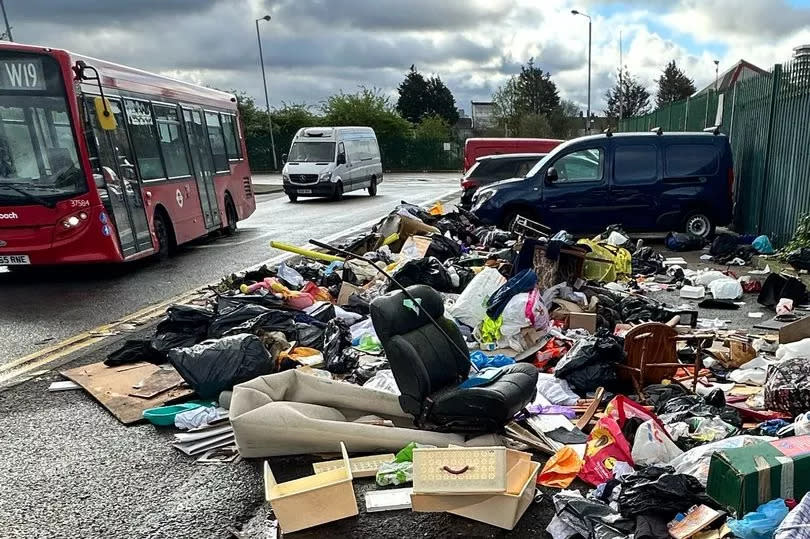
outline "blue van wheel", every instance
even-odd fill
[[[692,214],[691,214],[686,218],[684,227],[686,233],[706,239],[713,235],[714,231],[714,226],[708,216],[703,213],[697,212]]]

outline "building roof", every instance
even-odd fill
[[[742,59],[725,71],[719,74],[717,82],[717,90],[721,92],[729,88],[741,79],[748,78],[744,75],[760,74],[764,74],[768,71]],[[694,94],[694,96],[703,95],[711,90],[715,90],[715,80],[707,86]]]

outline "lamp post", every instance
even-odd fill
[[[7,41],[13,41],[13,37],[6,12],[4,1],[0,0],[0,7],[2,10],[2,14],[5,22]]]
[[[272,121],[270,113],[268,92],[267,87],[265,68],[263,58],[262,44],[259,27],[259,21],[265,21],[269,22],[272,19],[270,15],[266,15],[255,20],[258,46],[259,50],[261,68],[263,80],[264,90],[266,105],[266,110],[270,132],[270,136],[271,148],[273,160],[274,170],[278,170],[276,153],[274,139]]]
[[[719,60],[714,60],[716,74],[715,87],[715,92],[717,92],[719,88]]]
[[[586,131],[589,135],[591,131],[591,65],[592,37],[592,21],[590,16],[575,9],[570,12],[574,15],[580,15],[586,17],[588,20],[588,87],[587,93],[588,97]]]

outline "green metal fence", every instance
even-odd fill
[[[440,140],[427,139],[412,137],[389,137],[379,136],[378,140],[384,171],[427,171],[460,170],[462,165],[462,146],[456,142],[446,143]],[[269,131],[265,130],[254,133],[247,133],[246,140],[249,162],[253,171],[263,171],[272,170],[272,158],[269,141]],[[280,160],[281,154],[288,152],[292,141],[292,134],[276,134],[275,140],[277,156]]]
[[[665,131],[697,131],[719,124],[720,130],[730,138],[735,164],[735,227],[739,232],[768,234],[775,245],[782,245],[792,236],[799,216],[810,211],[810,61],[798,59],[785,64],[776,64],[771,72],[740,81],[723,93],[712,92],[670,104],[646,115],[624,119],[619,123],[619,131],[647,131],[659,126]]]

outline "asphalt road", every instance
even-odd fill
[[[148,261],[128,265],[83,266],[36,273],[31,275],[0,273],[0,365],[68,337],[110,322],[139,309],[217,280],[223,276],[269,259],[282,253],[269,247],[268,242],[272,239],[303,245],[311,238],[320,239],[339,236],[343,232],[383,216],[401,200],[420,204],[458,189],[458,173],[419,173],[411,176],[401,175],[380,185],[377,197],[370,197],[363,191],[348,193],[342,202],[334,202],[322,199],[303,199],[292,205],[283,194],[259,195],[256,213],[239,224],[239,233],[233,238],[206,239],[182,248],[178,255],[163,263]]]

